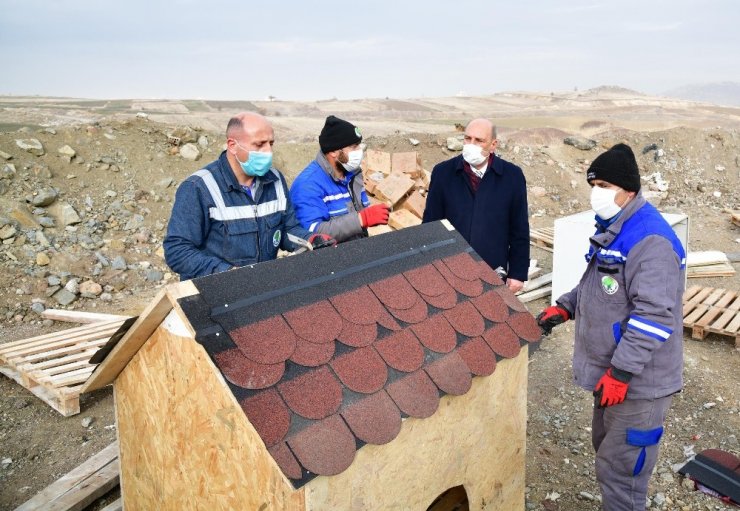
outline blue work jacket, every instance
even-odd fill
[[[293,252],[299,246],[289,239],[295,237],[306,239],[310,234],[297,222],[284,177],[272,167],[265,176],[256,178],[250,194],[242,188],[232,170],[224,150],[218,159],[187,178],[178,188],[164,243],[165,260],[171,269],[179,274],[182,280],[208,275],[237,267],[275,259],[279,248]]]

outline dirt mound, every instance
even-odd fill
[[[507,135],[505,139],[507,143],[511,144],[528,145],[546,145],[562,143],[563,139],[569,136],[569,133],[559,129],[553,128],[533,128],[516,131]]]

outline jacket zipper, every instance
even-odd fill
[[[258,205],[254,204],[252,206],[254,214],[255,221],[258,225],[257,232],[257,262],[260,262],[261,251],[260,244],[260,236],[259,221],[257,215],[257,206]]]

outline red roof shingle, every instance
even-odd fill
[[[461,395],[469,391],[474,376],[490,376],[497,367],[497,357],[514,358],[526,342],[538,341],[540,333],[535,321],[493,270],[464,250],[453,254],[449,249],[444,257],[422,259],[422,263],[376,279],[357,280],[354,288],[346,284],[334,293],[330,280],[312,303],[306,298],[291,307],[279,304],[253,321],[236,320],[228,333],[234,347],[217,349],[211,356],[230,384],[247,390],[240,399],[242,409],[287,477],[299,485],[314,475],[335,475],[351,465],[358,444],[386,444],[397,436],[402,426],[402,415],[422,419],[435,414],[442,394]]]

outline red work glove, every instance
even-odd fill
[[[565,322],[570,319],[570,314],[566,309],[558,305],[546,307],[536,318],[537,322],[541,329],[544,335],[549,335],[554,327]]]
[[[612,367],[607,370],[597,383],[594,389],[593,395],[597,398],[597,407],[602,408],[619,404],[625,400],[629,385],[633,375],[629,372],[617,369]]]
[[[313,250],[330,246],[337,246],[337,240],[326,234],[313,234],[308,238],[308,242],[313,246]]]
[[[388,223],[389,217],[389,207],[385,204],[380,203],[367,207],[359,212],[361,227],[366,228],[382,224],[384,225]]]

